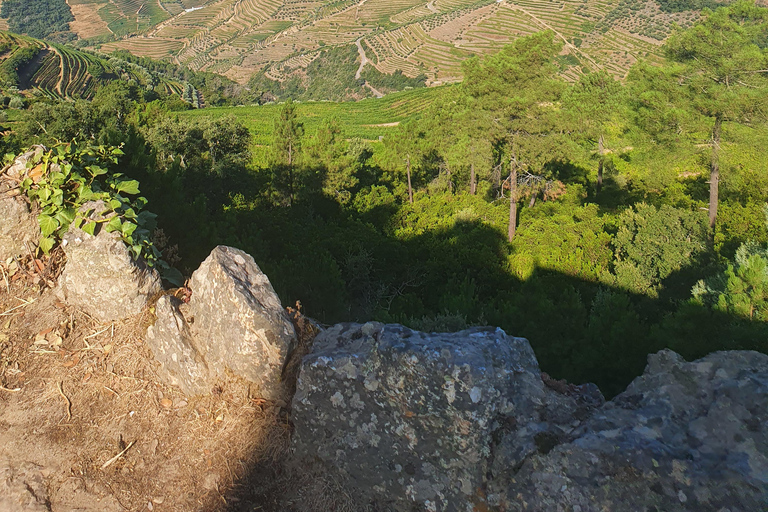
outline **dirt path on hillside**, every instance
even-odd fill
[[[355,79],[358,80],[361,78],[361,74],[363,70],[365,65],[369,62],[366,56],[365,50],[363,48],[361,42],[362,38],[355,41],[361,61],[360,65],[355,75]],[[363,84],[363,86],[369,89],[373,93],[375,97],[380,98],[385,95],[379,91],[366,81]]]
[[[360,55],[361,61],[360,65],[355,75],[355,80],[359,80],[364,67],[368,62],[366,55],[361,43],[362,38],[356,40],[355,43],[357,47],[359,55]]]

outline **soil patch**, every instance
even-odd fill
[[[248,384],[233,378],[217,382],[207,397],[187,398],[173,387],[164,385],[157,377],[157,365],[143,339],[147,327],[153,320],[152,309],[122,322],[100,324],[86,314],[60,302],[50,286],[49,276],[40,277],[21,262],[0,262],[0,467],[31,468],[44,479],[51,510],[130,511],[147,510],[176,511],[280,510],[275,492],[290,486],[278,461],[287,455],[290,430],[287,402],[269,402],[251,394]],[[258,489],[251,484],[254,474],[262,478]],[[299,364],[293,362],[287,372],[295,376]],[[304,339],[304,351],[312,343]]]

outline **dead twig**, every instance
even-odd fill
[[[107,386],[103,386],[105,389],[112,393],[119,398],[122,396],[117,392]]]
[[[21,300],[23,303],[12,308],[2,313],[0,313],[0,316],[8,316],[14,311],[20,308],[28,306],[33,303],[37,299],[33,299],[29,301],[24,300],[17,297],[17,300]]]
[[[102,471],[108,467],[115,462],[129,450],[135,443],[135,441],[131,441],[121,452],[104,463],[101,467]]]
[[[21,390],[21,388],[12,388],[14,389],[3,387],[5,386],[0,385],[0,390],[8,392],[20,392]]]
[[[67,410],[66,408],[67,416],[67,421],[71,421],[71,404],[72,406],[70,399],[64,394],[62,386],[62,382],[58,382],[58,390],[60,394],[65,400],[67,404]]]
[[[7,294],[8,293],[10,293],[10,288],[7,274],[5,270],[1,264],[0,266],[0,271],[2,271],[3,277],[6,287]]]

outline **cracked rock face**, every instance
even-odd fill
[[[192,294],[188,304],[184,304],[172,297],[161,297],[156,306],[157,322],[148,329],[147,342],[162,365],[162,373],[170,383],[177,385],[188,395],[203,394],[208,392],[217,379],[227,372],[243,378],[252,384],[252,390],[261,397],[269,399],[283,398],[284,388],[281,378],[285,363],[297,344],[294,328],[267,277],[263,274],[250,255],[240,250],[219,245],[193,274],[189,284]]]
[[[632,382],[626,391],[608,403],[573,433],[574,441],[555,447],[549,454],[530,457],[513,479],[497,483],[505,486],[503,505],[505,510],[656,511],[747,511],[768,510],[768,355],[746,351],[719,352],[689,363],[673,352],[666,350],[650,356],[644,375]]]
[[[19,197],[7,197],[0,194],[0,261],[4,262],[11,257],[27,254],[35,250],[41,237],[41,231],[35,213],[31,212],[29,204],[23,199]]]
[[[501,329],[477,328],[451,334],[425,334],[397,325],[369,324],[339,324],[318,335],[312,353],[304,358],[293,405],[294,451],[300,461],[319,460],[345,475],[362,501],[397,510],[409,510],[415,505],[423,510],[446,511],[481,508],[499,499],[487,495],[487,482],[499,468],[559,442],[571,430],[574,414],[566,414],[569,425],[550,423],[547,416],[555,417],[553,408],[579,409],[576,399],[555,393],[543,384],[533,351],[526,340],[507,336]],[[500,439],[515,439],[499,452]]]
[[[28,253],[35,250],[41,237],[41,231],[37,219],[37,213],[32,211],[27,201],[19,195],[18,185],[24,177],[27,170],[27,162],[45,148],[39,146],[33,150],[17,157],[14,162],[0,173],[0,261],[4,262],[9,258]]]
[[[168,383],[178,386],[185,394],[190,396],[205,394],[210,391],[212,379],[207,365],[196,347],[196,343],[190,332],[189,327],[180,309],[183,304],[176,297],[164,295],[156,302],[155,311],[157,319],[154,325],[148,327],[147,336],[147,342],[154,354],[156,360],[161,363],[161,372]]]

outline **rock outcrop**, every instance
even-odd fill
[[[397,325],[370,324],[339,324],[318,335],[313,352],[304,359],[293,404],[294,444],[296,457],[307,462],[318,459],[343,475],[355,485],[354,493],[365,502],[407,511],[415,504],[430,511],[470,510],[487,506],[494,498],[487,496],[488,480],[499,467],[522,463],[531,454],[551,448],[572,430],[602,398],[596,388],[584,388],[588,401],[557,393],[543,384],[534,354],[526,339],[508,337],[501,329],[477,328],[453,334],[425,334]],[[515,440],[500,454],[501,438]]]
[[[495,482],[504,488],[501,510],[646,511],[747,511],[768,510],[768,356],[755,352],[718,352],[690,364],[673,352],[666,350],[651,356],[644,374],[633,381],[626,391],[607,403],[573,433],[573,441],[558,446],[546,455],[537,454],[529,458],[521,469]]]
[[[31,210],[29,205],[23,198],[6,196],[0,193],[0,240],[0,261],[5,261],[9,258],[21,255],[25,255],[35,250],[41,237],[41,233],[36,216]]]
[[[400,326],[373,323],[336,325],[318,336],[313,352],[304,359],[293,406],[294,454],[303,466],[319,462],[351,485],[350,494],[360,497],[361,506],[374,506],[375,510],[504,511],[736,511],[768,510],[768,356],[754,352],[721,352],[689,364],[671,350],[651,355],[644,375],[636,379],[625,392],[603,405],[595,387],[565,385],[542,375],[528,342],[491,329],[474,329],[454,334],[424,334]]]
[[[140,313],[147,305],[149,300],[163,290],[158,272],[148,267],[141,261],[135,261],[118,233],[108,233],[102,228],[95,237],[78,229],[72,228],[64,235],[62,244],[66,255],[66,264],[59,280],[60,292],[67,303],[81,308],[98,320],[105,322],[126,318]]]
[[[43,150],[39,149],[31,151],[17,157],[11,165],[0,174],[0,261],[4,262],[9,258],[21,255],[25,255],[35,250],[41,237],[41,233],[36,214],[31,208],[27,200],[19,195],[18,186],[27,172],[27,164],[37,152]]]
[[[187,323],[180,309],[185,305],[174,296],[164,295],[157,302],[155,307],[156,321],[147,331],[147,342],[152,350],[156,360],[161,364],[161,374],[167,382],[180,388],[183,393],[190,396],[206,394],[211,391],[213,377],[206,363],[197,348]]]
[[[289,356],[296,346],[296,337],[293,326],[269,281],[256,264],[251,256],[241,250],[219,245],[193,274],[189,283],[191,298],[187,305],[166,296],[158,302],[156,309],[157,321],[148,331],[147,341],[171,382],[179,385],[184,392],[191,395],[204,393],[210,389],[216,379],[229,372],[250,382],[252,392],[267,399],[283,398],[284,387],[281,381],[283,369]]]

